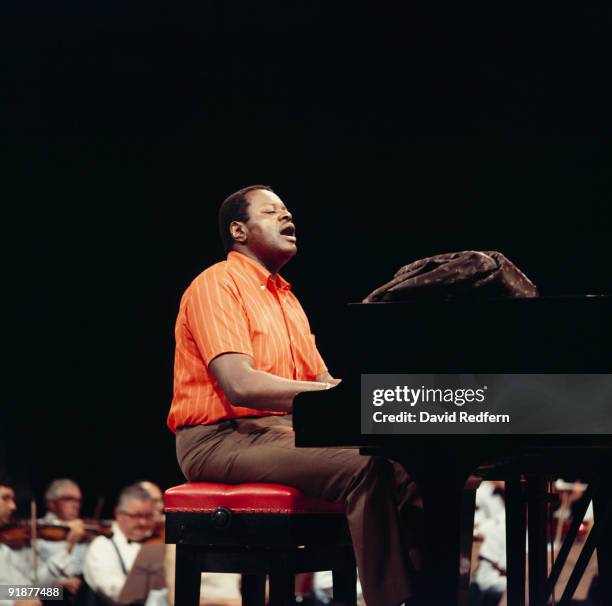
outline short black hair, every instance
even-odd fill
[[[247,222],[249,218],[247,194],[251,191],[258,190],[264,190],[273,192],[272,187],[265,185],[253,185],[243,188],[233,193],[226,198],[221,205],[219,211],[219,233],[226,255],[233,249],[234,241],[229,230],[230,224],[234,221]]]
[[[14,484],[13,480],[8,471],[0,468],[0,486],[4,486],[9,488],[14,489]]]

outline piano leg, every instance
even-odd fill
[[[612,514],[612,484],[610,480],[609,471],[604,471],[599,473],[599,479],[596,483],[593,500],[595,524],[597,557],[598,569],[598,581],[601,594],[601,604],[612,604],[612,522],[610,518]]]
[[[460,560],[459,583],[459,606],[469,606],[472,556],[474,528],[474,518],[476,506],[476,492],[482,480],[480,475],[470,475],[464,486],[462,498],[460,528]]]
[[[526,528],[525,503],[520,475],[506,478],[505,483],[506,505],[506,542],[507,564],[507,601],[510,606],[525,606]]]
[[[529,532],[528,536],[529,568],[529,604],[535,606],[543,606],[543,599],[548,571],[547,566],[547,537],[546,533],[547,525],[546,515],[547,511],[547,481],[540,475],[527,475],[527,499]]]

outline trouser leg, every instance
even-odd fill
[[[346,496],[346,512],[356,557],[364,597],[368,606],[384,605],[394,606],[413,595],[413,586],[415,567],[411,559],[411,545],[414,549],[414,537],[410,535],[410,529],[403,526],[396,503],[395,487],[393,482],[394,470],[390,463],[384,459],[370,456],[363,471]]]
[[[357,451],[347,449],[295,448],[293,433],[287,425],[287,418],[277,421],[273,416],[255,420],[242,420],[220,427],[212,437],[198,438],[198,433],[211,433],[194,427],[180,432],[177,437],[177,453],[183,470],[188,480],[231,483],[264,482],[291,485],[307,495],[335,502],[344,502],[365,600],[368,606],[395,606],[413,594],[414,567],[409,552],[411,546],[410,535],[402,526],[399,510],[406,502],[404,494],[398,494],[398,486],[403,490],[412,486],[406,475],[402,476],[404,487],[396,481],[397,467],[384,458],[360,456]]]

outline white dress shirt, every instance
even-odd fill
[[[505,513],[501,513],[483,522],[480,527],[480,531],[484,536],[484,540],[480,549],[480,555],[486,560],[481,560],[477,569],[474,580],[481,590],[493,590],[498,593],[502,593],[506,590],[507,582],[506,576],[501,573],[499,569],[506,570],[506,548],[505,525]]]
[[[26,547],[19,549],[12,549],[4,544],[0,544],[0,585],[23,585],[50,586],[56,580],[49,566],[49,562],[44,562],[39,556],[38,561],[36,574],[34,574],[33,557],[32,551],[30,547]],[[61,566],[67,562],[66,558],[60,554],[51,559],[51,565]],[[11,600],[0,600],[0,606],[12,606],[15,602]]]
[[[95,591],[113,602],[117,600],[135,560],[141,548],[141,544],[136,542],[129,542],[115,521],[112,525],[113,535],[111,539],[100,535],[92,541],[86,554],[84,568],[84,577],[88,585]],[[125,572],[122,566],[122,562],[125,567]]]
[[[82,543],[74,544],[70,553],[68,553],[68,541],[48,541],[40,538],[37,542],[37,548],[40,558],[44,561],[50,564],[49,568],[55,579],[59,580],[82,574],[86,553],[88,548],[88,544]],[[48,512],[40,521],[46,523],[61,522],[52,512]],[[63,567],[59,568],[58,563],[60,559]],[[68,554],[67,560],[60,554]]]
[[[479,564],[474,577],[474,581],[482,591],[494,591],[501,594],[506,590],[507,579],[498,569],[506,569],[505,504],[503,498],[495,492],[496,485],[492,482],[483,481],[477,491],[476,496],[475,530],[485,537],[478,553],[483,558]]]

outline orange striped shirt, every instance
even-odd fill
[[[247,354],[253,358],[255,369],[290,379],[301,380],[312,380],[327,369],[318,351],[306,316],[300,304],[290,289],[291,285],[278,274],[275,280],[266,268],[243,254],[231,251],[226,260],[213,265],[196,277],[183,295],[175,328],[176,346],[174,374],[174,395],[168,419],[168,425],[172,431],[184,426],[216,423],[224,419],[246,416],[260,416],[285,413],[260,410],[232,405],[208,369],[209,363],[218,355],[231,352]]]

